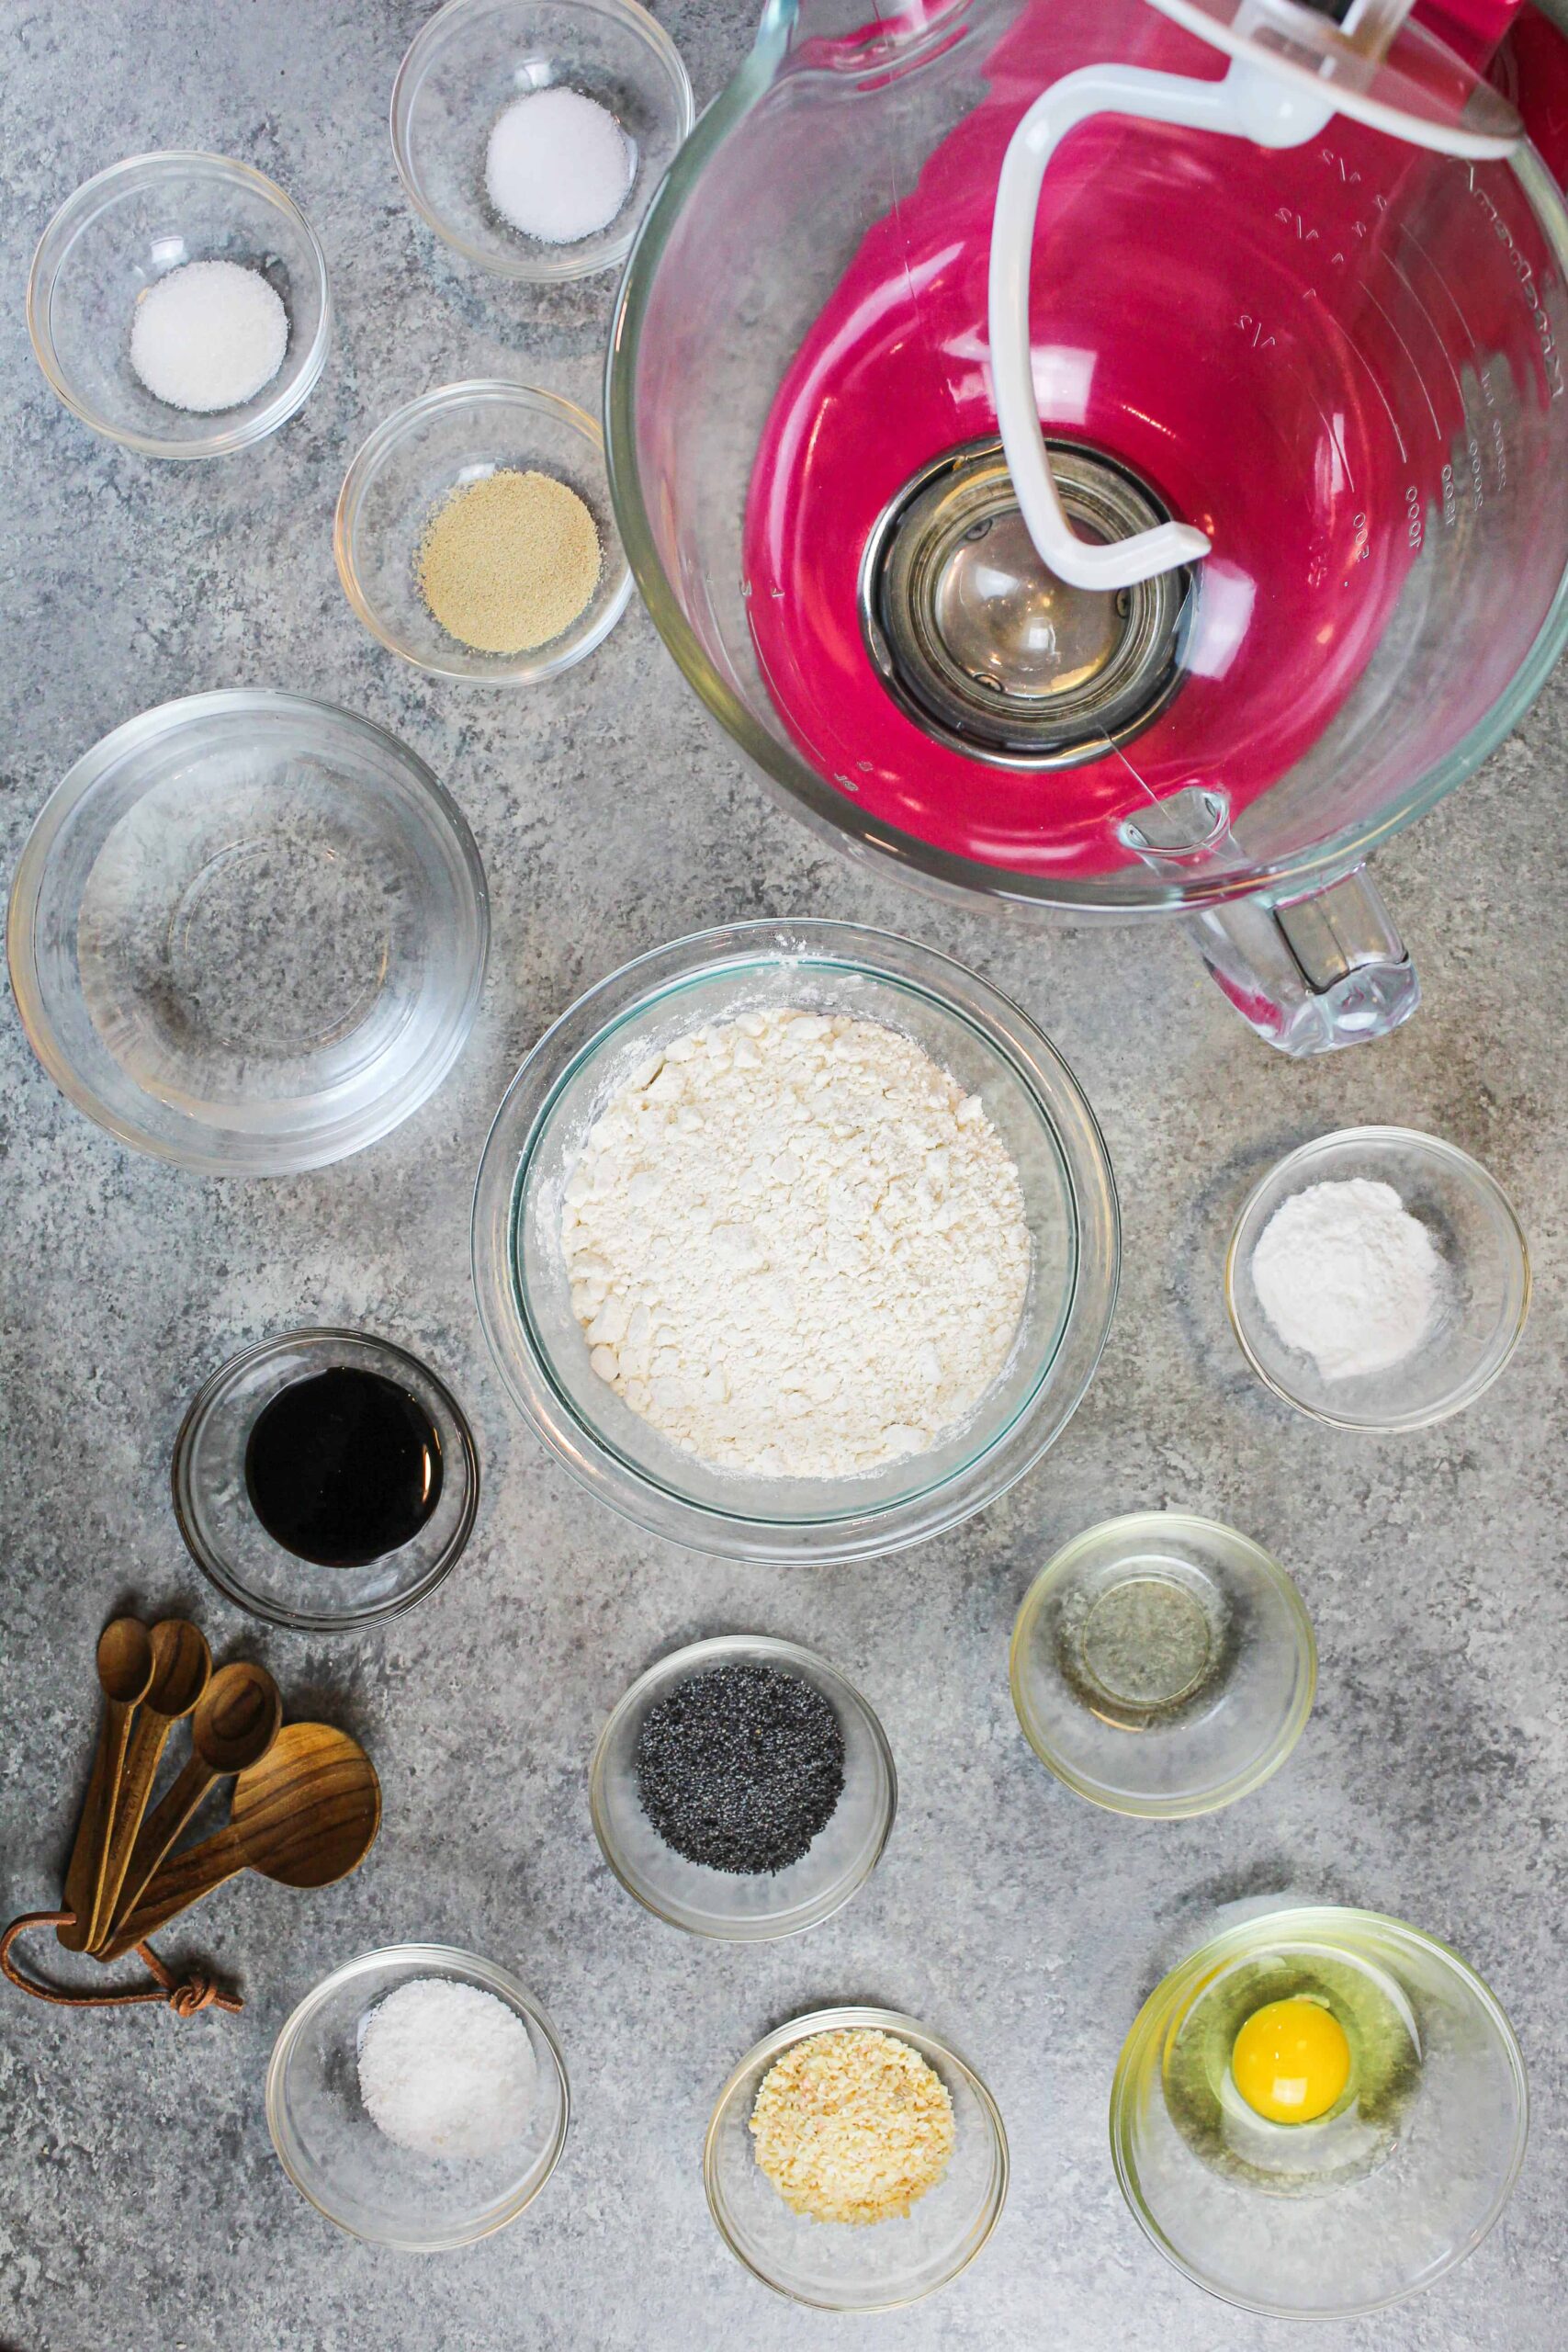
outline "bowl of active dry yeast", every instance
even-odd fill
[[[505,686],[541,684],[583,658],[604,640],[626,607],[632,583],[612,515],[601,428],[585,412],[553,393],[506,379],[445,385],[400,409],[374,431],[350,465],[337,505],[333,544],[342,585],[358,617],[378,640],[412,664],[443,676]]]
[[[481,1322],[511,1396],[547,1445],[601,1498],[651,1532],[727,1556],[767,1560],[863,1558],[926,1539],[988,1504],[1039,1457],[1075,1410],[1100,1360],[1116,1295],[1120,1232],[1111,1169],[1091,1110],[1059,1055],[1027,1015],[967,969],[917,943],[849,924],[809,922],[730,925],[654,951],[602,982],[549,1029],[518,1072],[493,1123],[477,1184],[472,1251]]]
[[[201,153],[159,153],[130,158],[96,175],[75,191],[51,221],[37,249],[28,289],[28,328],[39,364],[61,401],[95,430],[148,456],[195,460],[235,452],[270,435],[302,405],[321,376],[330,342],[331,311],[325,256],[310,222],[283,189],[247,164]]]

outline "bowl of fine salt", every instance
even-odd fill
[[[1501,1374],[1519,1339],[1529,1307],[1530,1272],[1527,1244],[1512,1206],[1494,1177],[1468,1155],[1441,1139],[1397,1127],[1363,1127],[1318,1137],[1286,1157],[1254,1187],[1238,1217],[1225,1263],[1226,1300],[1235,1335],[1252,1369],[1277,1396],[1312,1417],[1347,1430],[1391,1433],[1435,1423],[1472,1403]]]
[[[557,283],[619,266],[669,164],[694,124],[694,101],[685,67],[667,33],[635,0],[449,0],[418,34],[400,67],[391,103],[391,137],[396,167],[414,209],[446,243],[484,270],[518,279]]]
[[[302,406],[321,377],[331,340],[331,307],[325,256],[310,223],[284,190],[248,164],[202,153],[172,152],[134,156],[96,175],[75,191],[49,223],[37,250],[28,288],[28,322],[38,363],[61,401],[94,430],[150,457],[198,460],[237,452],[273,433]]]
[[[560,2156],[569,2129],[570,2098],[564,2061],[549,2018],[513,1976],[483,1959],[446,1946],[410,1944],[370,1952],[333,1971],[294,2009],[275,2046],[266,2081],[266,2113],[276,2152],[294,2186],[329,2219],[359,2238],[418,2253],[453,2249],[491,2233],[515,2218],[545,2185]]]

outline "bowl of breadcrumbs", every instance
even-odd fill
[[[1008,2145],[999,2113],[983,2081],[957,2053],[910,2018],[878,2009],[844,2007],[798,2018],[767,2037],[740,2063],[718,2097],[705,2148],[705,2180],[714,2221],[736,2256],[775,2290],[817,2308],[849,2311],[887,2310],[918,2300],[955,2277],[979,2252],[999,2215],[1008,2185]]]

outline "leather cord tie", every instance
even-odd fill
[[[146,1940],[134,1947],[153,1982],[145,1985],[130,1985],[98,1993],[57,1986],[27,1974],[12,1954],[12,1945],[26,1932],[42,1927],[56,1928],[74,1923],[76,1914],[70,1908],[25,1914],[13,1920],[0,1937],[0,1972],[20,1989],[52,2005],[75,2008],[165,2002],[178,2018],[193,2018],[209,2006],[235,2014],[244,2007],[241,1998],[221,1989],[212,1975],[195,1968],[182,1980],[177,1980]]]

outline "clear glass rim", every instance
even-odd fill
[[[729,2226],[719,2185],[718,2144],[728,2107],[749,2075],[796,2043],[818,2033],[855,2029],[875,2030],[906,2041],[924,2055],[929,2049],[961,2076],[991,2128],[993,2158],[992,2179],[983,2213],[984,2225],[975,2242],[943,2275],[916,2291],[852,2307],[857,2315],[902,2309],[935,2292],[969,2267],[988,2241],[1006,2204],[1011,2162],[1006,2131],[998,2106],[982,2077],[951,2043],[908,2015],[875,2007],[848,2006],[820,2009],[794,2018],[762,2038],[735,2066],[717,2097],[704,2141],[703,2180],[710,2214],[722,2239],[737,2260],[764,2285],[789,2301],[815,2309],[838,2310],[840,2305],[795,2293],[753,2262]]]
[[[1328,1427],[1367,1436],[1397,1434],[1434,1425],[1462,1410],[1490,1388],[1510,1362],[1525,1329],[1532,1294],[1533,1274],[1527,1239],[1511,1201],[1492,1172],[1456,1145],[1417,1130],[1388,1125],[1370,1125],[1332,1131],[1303,1143],[1271,1166],[1250,1189],[1237,1216],[1226,1251],[1224,1274],[1224,1302],[1233,1332],[1248,1366],[1267,1389],[1296,1411]],[[1520,1295],[1515,1324],[1494,1361],[1483,1361],[1450,1396],[1400,1416],[1376,1420],[1337,1415],[1297,1396],[1266,1367],[1251,1345],[1237,1302],[1236,1285],[1251,1232],[1264,1200],[1282,1180],[1305,1171],[1329,1153],[1347,1145],[1396,1151],[1414,1146],[1446,1161],[1472,1189],[1488,1198],[1500,1212],[1503,1227],[1517,1245]]]
[[[1142,2004],[1119,2053],[1111,2087],[1109,2120],[1112,2165],[1125,2201],[1145,2233],[1171,2265],[1220,2302],[1263,2315],[1284,2319],[1357,2318],[1391,2307],[1431,2285],[1475,2250],[1499,2219],[1517,2182],[1528,2144],[1529,2116],[1528,2078],[1517,2036],[1504,2009],[1483,1978],[1447,1943],[1399,1918],[1352,1905],[1291,1905],[1277,1912],[1258,1915],[1221,1932],[1169,1971]],[[1371,1928],[1407,1942],[1445,1966],[1474,1997],[1494,2029],[1506,2057],[1517,2100],[1510,2162],[1491,2209],[1462,2243],[1418,2278],[1387,2295],[1311,2312],[1244,2298],[1218,2283],[1182,2255],[1161,2229],[1141,2195],[1133,2144],[1133,2075],[1179,1990],[1223,1965],[1264,1933],[1283,1941],[1344,1931],[1347,1926]]]
[[[604,396],[607,470],[618,527],[634,577],[661,638],[694,691],[752,762],[773,797],[840,852],[883,866],[888,860],[911,883],[971,904],[976,896],[1031,910],[1129,916],[1213,904],[1242,897],[1295,894],[1345,876],[1468,777],[1515,729],[1545,684],[1568,639],[1568,567],[1533,644],[1497,702],[1442,759],[1377,813],[1292,856],[1262,862],[1234,875],[1186,874],[1178,887],[1146,870],[1109,875],[1088,884],[1055,876],[1034,876],[947,853],[856,806],[836,791],[758,721],[716,667],[682,611],[663,564],[644,494],[637,454],[636,389],[641,339],[653,280],[695,182],[728,135],[763,96],[789,47],[799,0],[767,0],[754,48],[675,157],[634,239],[616,298],[607,351]],[[1568,279],[1568,207],[1537,151],[1525,141],[1509,160],[1563,277]]]
[[[82,183],[55,212],[36,247],[28,282],[26,306],[29,339],[40,369],[62,404],[96,433],[143,456],[176,461],[200,460],[231,454],[269,436],[302,407],[320,380],[330,347],[333,322],[331,286],[324,250],[307,216],[282,187],[250,164],[203,151],[169,150],[135,154],[104,169]],[[260,196],[287,218],[309,248],[320,292],[321,316],[301,364],[273,399],[243,424],[220,428],[191,440],[171,442],[114,424],[80,396],[61,367],[48,321],[53,290],[61,268],[82,227],[113,188],[134,180],[177,176],[182,172],[225,177]]]
[[[42,805],[28,831],[15,870],[6,913],[6,956],[14,998],[27,1039],[46,1073],[74,1108],[127,1147],[197,1173],[223,1176],[281,1176],[304,1172],[350,1156],[389,1135],[436,1091],[460,1057],[477,1015],[488,961],[490,929],[488,886],[474,837],[460,809],[423,759],[387,728],[343,707],[284,690],[243,687],[214,690],[153,706],[109,731],[75,761]],[[477,943],[463,997],[439,1051],[370,1106],[321,1129],[268,1135],[192,1123],[194,1133],[231,1137],[232,1148],[223,1151],[155,1134],[107,1103],[78,1076],[58,1037],[37,977],[34,922],[51,852],[67,821],[122,758],[151,736],[224,711],[250,716],[323,717],[372,739],[389,752],[430,807],[434,823],[455,848],[470,890]]]
[[[705,1939],[744,1943],[775,1940],[807,1931],[840,1911],[875,1871],[890,1838],[897,1810],[897,1776],[892,1750],[876,1712],[844,1671],[818,1652],[778,1637],[758,1634],[730,1634],[705,1638],[662,1656],[636,1679],[611,1710],[595,1745],[589,1775],[590,1809],[595,1836],[606,1863],[622,1886],[650,1913],[671,1926]],[[697,1671],[709,1666],[760,1658],[802,1667],[829,1683],[845,1706],[854,1712],[869,1735],[885,1773],[886,1800],[876,1833],[850,1869],[809,1902],[776,1917],[701,1924],[661,1905],[627,1872],[610,1826],[603,1789],[608,1757],[619,1729],[641,1708],[650,1689],[678,1670]]]
[[[1146,1510],[1122,1514],[1081,1532],[1055,1553],[1028,1588],[1018,1612],[1009,1650],[1009,1679],[1018,1722],[1032,1752],[1072,1792],[1114,1814],[1151,1819],[1186,1819],[1222,1810],[1261,1787],[1287,1760],[1309,1720],[1315,1695],[1318,1657],[1313,1625],[1296,1584],[1280,1562],[1254,1539],[1223,1522],[1188,1512]],[[1286,1608],[1303,1672],[1292,1704],[1269,1745],[1249,1764],[1215,1786],[1186,1796],[1145,1798],[1111,1791],[1074,1770],[1055,1751],[1034,1718],[1025,1688],[1024,1657],[1042,1608],[1052,1590],[1088,1547],[1121,1534],[1132,1541],[1153,1532],[1197,1541],[1219,1537],[1226,1545],[1239,1545]]]
[[[340,583],[355,616],[376,641],[417,670],[469,686],[512,687],[541,684],[570,668],[603,643],[622,617],[631,598],[632,578],[623,548],[604,549],[615,591],[596,620],[580,631],[570,628],[536,655],[513,657],[511,667],[477,672],[457,661],[436,661],[416,649],[386,623],[364,591],[355,555],[356,533],[363,499],[389,458],[431,419],[469,408],[509,408],[545,416],[580,434],[604,464],[604,447],[601,426],[588,413],[564,397],[518,379],[491,377],[438,386],[396,410],[372,430],[352,458],[342,484],[333,517],[333,550]]]
[[[402,1614],[427,1598],[448,1577],[469,1540],[478,1512],[480,1486],[479,1464],[469,1421],[446,1382],[422,1359],[377,1333],[341,1327],[299,1327],[254,1343],[226,1360],[201,1385],[183,1418],[173,1450],[170,1474],[172,1504],[178,1530],[196,1565],[223,1597],[250,1616],[298,1632],[331,1634],[351,1632]],[[440,1398],[457,1440],[465,1475],[465,1501],[461,1515],[445,1546],[415,1585],[402,1594],[361,1609],[334,1612],[287,1608],[250,1590],[209,1544],[194,1502],[189,1473],[194,1440],[218,1400],[243,1374],[273,1356],[309,1342],[345,1342],[370,1349],[399,1364],[410,1365]]]
[[[265,2115],[274,2149],[287,2177],[309,2203],[337,2227],[365,2242],[416,2253],[450,2251],[489,2236],[513,2221],[544,2188],[564,2151],[570,2122],[570,2087],[559,2040],[548,2016],[515,1977],[494,1963],[461,1949],[435,1943],[407,1943],[378,1949],[339,1964],[296,2005],[279,2031],[269,2060],[265,2088]],[[494,1994],[528,2017],[553,2060],[559,2095],[559,2111],[552,2138],[514,2193],[471,2225],[415,2238],[368,2233],[355,2228],[322,2200],[310,2185],[287,2119],[283,2082],[293,2050],[319,2010],[344,1986],[395,1964],[442,1969]]]
[[[696,1549],[744,1560],[841,1562],[881,1555],[938,1534],[993,1502],[1046,1452],[1087,1392],[1109,1336],[1119,1280],[1120,1220],[1111,1165],[1094,1114],[1065,1060],[1027,1014],[965,967],[919,942],[847,922],[765,919],[714,928],[645,953],[596,984],[555,1021],[525,1057],[502,1099],[481,1155],[474,1197],[471,1261],[479,1320],[507,1394],[540,1439],[570,1473],[611,1508],[649,1532]],[[561,1391],[514,1302],[511,1258],[516,1202],[548,1113],[563,1085],[606,1030],[641,1004],[701,975],[784,958],[851,969],[918,990],[966,1023],[1015,1074],[1053,1139],[1075,1231],[1072,1273],[1051,1361],[1012,1419],[961,1469],[907,1498],[813,1519],[767,1521],[682,1497],[631,1467],[591,1430]],[[508,1145],[505,1129],[521,1123],[521,1142]]]
[[[389,107],[389,130],[394,164],[404,193],[419,216],[446,245],[489,274],[518,281],[560,284],[620,266],[637,234],[636,222],[605,245],[584,240],[594,249],[586,254],[563,246],[558,259],[535,258],[522,249],[513,258],[475,244],[457,232],[426,200],[412,155],[409,132],[412,106],[433,50],[457,19],[493,10],[499,0],[446,0],[446,4],[422,27],[403,56],[394,81]],[[634,0],[575,0],[586,15],[600,15],[618,22],[640,39],[666,74],[674,101],[677,152],[690,136],[696,119],[694,92],[683,59],[662,26]]]

